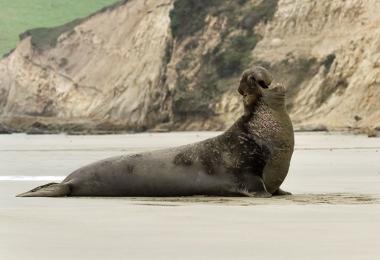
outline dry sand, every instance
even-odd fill
[[[291,191],[296,195],[266,199],[192,197],[186,198],[14,198],[16,194],[52,180],[58,180],[83,164],[106,157],[123,153],[145,151],[197,141],[218,133],[170,133],[164,134],[115,135],[111,136],[74,136],[56,135],[44,136],[0,135],[0,259],[380,259],[380,139],[370,139],[363,136],[357,136],[317,133],[300,133],[296,135],[296,148],[290,173],[283,186],[287,190]]]

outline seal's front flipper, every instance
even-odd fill
[[[254,192],[249,192],[245,190],[240,190],[234,193],[235,194],[238,196],[242,196],[258,198],[268,198],[272,197],[272,194],[266,191]]]
[[[279,196],[292,195],[292,193],[290,192],[285,191],[280,188],[279,189],[275,191],[272,195],[275,196]]]
[[[260,198],[269,198],[273,195],[272,194],[268,192],[262,179],[260,176],[252,175],[248,176],[250,177],[246,177],[246,181],[248,185],[248,186],[243,189],[239,190],[238,194],[245,196]]]
[[[272,197],[272,194],[266,191],[261,191],[263,192],[256,192],[252,193],[253,197],[258,198],[268,198]]]
[[[50,183],[35,188],[27,192],[17,195],[17,197],[59,197],[68,196],[71,192],[69,184],[61,183]]]

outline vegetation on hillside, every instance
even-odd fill
[[[103,7],[112,4],[118,0],[58,0],[60,1],[54,0],[0,0],[0,57],[15,47],[18,41],[18,35],[31,28],[50,27],[58,26],[71,21],[77,18],[86,16]],[[46,31],[40,30],[38,31],[34,31],[42,36],[47,36]],[[51,40],[55,37],[47,37]]]
[[[174,7],[170,13],[171,23],[171,28],[173,36],[180,39],[186,36],[192,35],[196,32],[200,30],[204,27],[205,19],[208,13],[208,9],[219,2],[216,0],[206,0],[208,1],[200,0],[178,0],[174,2]]]
[[[252,63],[252,52],[256,45],[260,40],[262,36],[255,34],[255,26],[260,22],[266,22],[272,19],[277,7],[278,0],[265,0],[255,5],[251,1],[243,0],[202,1],[200,0],[176,0],[172,11],[170,15],[171,19],[171,27],[173,36],[179,44],[187,37],[195,38],[186,45],[186,51],[183,58],[176,66],[178,78],[177,87],[174,96],[173,109],[180,114],[186,112],[186,117],[190,112],[199,115],[205,114],[208,115],[213,112],[209,107],[210,101],[221,96],[220,94],[225,92],[230,85],[231,79],[235,78],[246,68]],[[199,65],[193,62],[197,55],[196,52],[198,45],[197,36],[201,34],[206,24],[206,19],[208,15],[223,19],[227,19],[227,26],[220,32],[221,42],[210,52],[205,54],[200,60],[200,69],[195,77],[188,79],[185,71]],[[196,89],[189,89],[188,85],[196,81]]]

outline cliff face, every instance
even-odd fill
[[[91,129],[132,130],[157,129],[180,130],[214,130],[227,128],[242,112],[242,104],[236,90],[240,73],[251,64],[262,64],[274,72],[277,81],[283,82],[288,88],[288,109],[297,128],[310,129],[324,127],[333,130],[380,127],[380,3],[376,0],[317,1],[273,0],[220,0],[129,0],[100,11],[89,17],[52,29],[37,29],[26,32],[16,50],[0,62],[0,109],[1,121],[15,128],[24,129],[32,126],[56,129],[66,129],[69,124]]]
[[[24,38],[14,52],[0,62],[0,112],[6,120],[17,123],[23,120],[14,118],[26,117],[26,121],[32,121],[36,118],[41,121],[53,124],[68,123],[89,124],[93,123],[116,122],[126,127],[132,127],[138,130],[151,127],[160,122],[169,121],[169,112],[167,103],[168,93],[164,83],[166,51],[171,42],[169,11],[172,7],[172,2],[167,0],[132,0],[122,2],[99,12],[87,18],[54,29],[37,29],[24,33]]]
[[[280,77],[291,86],[291,98],[290,103],[292,118],[296,125],[313,125],[323,124],[332,129],[337,129],[351,127],[369,127],[380,126],[380,2],[375,0],[329,1],[294,1],[280,1],[274,20],[258,29],[264,36],[252,54],[259,60],[265,61],[276,68]],[[293,74],[291,77],[282,74]]]

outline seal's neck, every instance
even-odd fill
[[[278,111],[279,112],[286,112],[285,101],[285,92],[283,88],[273,88],[271,89],[263,89],[262,91],[262,95],[261,100],[267,105],[274,110]]]
[[[289,125],[291,130],[291,122],[288,114],[286,108],[285,103],[286,99],[285,96],[286,92],[284,87],[282,85],[278,85],[268,89],[261,89],[259,98],[254,102],[247,102],[254,105],[248,107],[245,103],[245,112],[231,127],[227,132],[236,131],[236,129],[246,129],[249,124],[253,122],[257,122],[257,120],[261,120],[262,122],[267,121],[266,117],[273,120],[273,116],[277,118],[278,122],[285,125]]]

